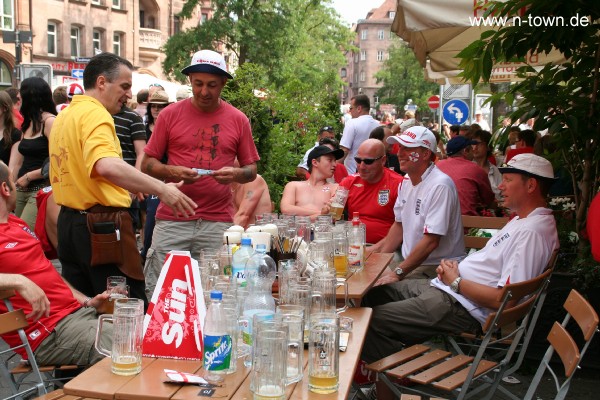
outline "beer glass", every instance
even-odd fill
[[[255,360],[252,367],[250,384],[254,400],[263,399],[283,400],[285,397],[287,358],[287,335],[284,331],[276,330],[265,330],[257,337]]]
[[[143,319],[144,315],[143,300],[131,298],[115,299],[115,308],[113,314],[107,314],[99,316],[95,345],[96,349],[99,353],[112,358],[111,370],[114,374],[121,375],[135,375],[141,371],[143,332]],[[112,349],[110,351],[101,347],[100,340],[103,325],[106,320],[113,321],[113,328]]]
[[[323,394],[335,393],[338,389],[339,383],[339,319],[336,315],[316,313],[310,317],[311,324],[309,332],[308,371],[309,378],[308,382],[309,390],[316,393]]]
[[[129,287],[126,283],[126,278],[123,276],[108,276],[107,279],[107,286],[106,290],[109,295],[109,298],[105,300],[103,305],[99,308],[99,313],[104,314],[112,314],[114,311],[114,302],[116,299],[129,297]]]
[[[346,235],[336,235],[333,240],[334,254],[334,267],[336,271],[336,275],[340,277],[347,277],[348,261],[348,241]]]
[[[333,313],[340,313],[344,311],[348,308],[348,286],[345,279],[338,279],[335,275],[323,272],[318,272],[313,276],[312,283],[312,290],[313,294],[320,294],[321,300],[319,305],[320,309],[314,311]],[[344,304],[341,308],[337,308],[337,298],[336,293],[338,287],[344,287]]]
[[[339,186],[336,191],[331,200],[330,215],[332,215],[333,219],[337,221],[341,219],[343,214],[343,211],[345,207],[349,192],[346,188]]]

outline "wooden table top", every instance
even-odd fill
[[[168,399],[181,400],[199,396],[200,387],[193,385],[168,384],[162,382],[165,377],[163,370],[166,368],[184,372],[203,374],[200,361],[194,361],[148,358],[144,357],[142,364],[142,372],[134,376],[121,376],[110,373],[110,359],[107,358],[88,369],[65,385],[63,392],[58,392],[54,395],[47,395],[42,398],[63,400],[84,398],[109,400],[113,399],[130,400],[155,399]],[[286,393],[288,399],[315,399],[322,400],[346,398],[350,390],[354,371],[358,363],[363,343],[372,313],[371,308],[352,308],[341,314],[354,319],[353,328],[346,351],[340,353],[340,386],[338,392],[328,395],[314,394],[308,390],[307,370],[305,365],[305,379],[296,384],[288,385]],[[238,359],[238,370],[235,374],[226,375],[222,386],[217,388],[212,398],[237,400],[252,399],[252,394],[249,389],[249,368],[243,367],[243,359]]]
[[[348,285],[348,297],[356,303],[360,304],[360,301],[364,296],[373,286],[391,262],[393,258],[393,253],[369,253],[366,263],[365,268],[359,272],[351,274],[347,279]],[[337,288],[337,299],[343,299],[343,288]]]

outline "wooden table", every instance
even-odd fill
[[[162,382],[165,377],[163,372],[164,368],[185,372],[202,374],[201,362],[180,360],[148,358],[144,358],[142,364],[142,372],[134,376],[120,376],[110,373],[110,359],[107,358],[85,371],[65,385],[62,393],[58,392],[41,397],[47,399],[113,399],[132,400],[155,399],[167,399],[180,400],[199,397],[200,387],[193,385],[166,384]],[[340,384],[338,392],[328,395],[314,394],[308,390],[307,370],[303,371],[305,377],[301,382],[287,386],[287,399],[314,399],[323,400],[347,398],[351,385],[354,372],[358,362],[364,339],[370,320],[372,312],[371,308],[352,308],[341,314],[354,319],[353,330],[350,336],[347,350],[340,353]],[[211,398],[223,400],[239,400],[252,399],[252,394],[249,389],[249,368],[244,368],[242,359],[238,359],[238,372],[226,376],[222,386],[217,389]]]
[[[391,262],[393,258],[393,253],[369,253],[366,263],[365,268],[359,272],[351,274],[347,279],[348,285],[348,296],[354,305],[359,306],[361,300],[364,296],[373,286]],[[338,287],[337,294],[337,299],[343,299],[343,289]]]

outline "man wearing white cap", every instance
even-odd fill
[[[188,250],[194,258],[200,258],[200,250],[206,248],[219,248],[222,244],[223,233],[232,223],[234,213],[230,183],[245,183],[253,181],[256,176],[256,163],[259,158],[253,139],[249,120],[242,112],[221,99],[220,95],[228,79],[233,78],[229,73],[223,56],[211,50],[202,50],[194,53],[190,65],[183,69],[182,73],[188,75],[192,91],[192,97],[175,103],[163,110],[157,120],[151,137],[144,151],[142,170],[152,176],[169,181],[184,181],[183,191],[199,205],[191,217],[180,217],[161,204],[157,211],[152,244],[148,252],[144,269],[147,294],[151,297],[167,253],[171,250]],[[236,157],[241,167],[233,167]],[[161,162],[164,156],[169,160],[165,163]]]
[[[413,126],[397,136],[388,136],[387,143],[399,145],[398,157],[401,170],[406,173],[394,207],[395,221],[385,238],[372,247],[374,252],[395,252],[400,246],[403,259],[392,274],[392,270],[381,279],[380,284],[407,278],[430,278],[435,276],[435,268],[443,258],[455,258],[465,255],[460,208],[456,187],[450,178],[436,167],[433,162],[436,150],[436,139],[431,131],[421,126]]]
[[[455,260],[442,260],[437,269],[437,277],[432,280],[408,280],[374,288],[367,295],[363,304],[374,309],[361,358],[369,363],[394,353],[406,346],[422,342],[437,334],[447,334],[479,330],[490,312],[499,308],[498,294],[505,284],[521,282],[535,277],[542,273],[553,252],[559,246],[555,220],[551,210],[546,207],[546,197],[554,176],[550,162],[541,157],[531,154],[522,154],[514,157],[505,168],[499,168],[503,174],[503,180],[499,187],[505,200],[504,205],[518,215],[491,238],[483,249],[471,254],[459,263]]]

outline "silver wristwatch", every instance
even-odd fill
[[[401,267],[397,267],[394,272],[395,272],[396,275],[400,277],[401,276],[405,273],[404,272],[402,268]]]
[[[457,277],[450,285],[450,288],[453,292],[458,293],[459,293],[459,285],[462,279],[461,277]]]

